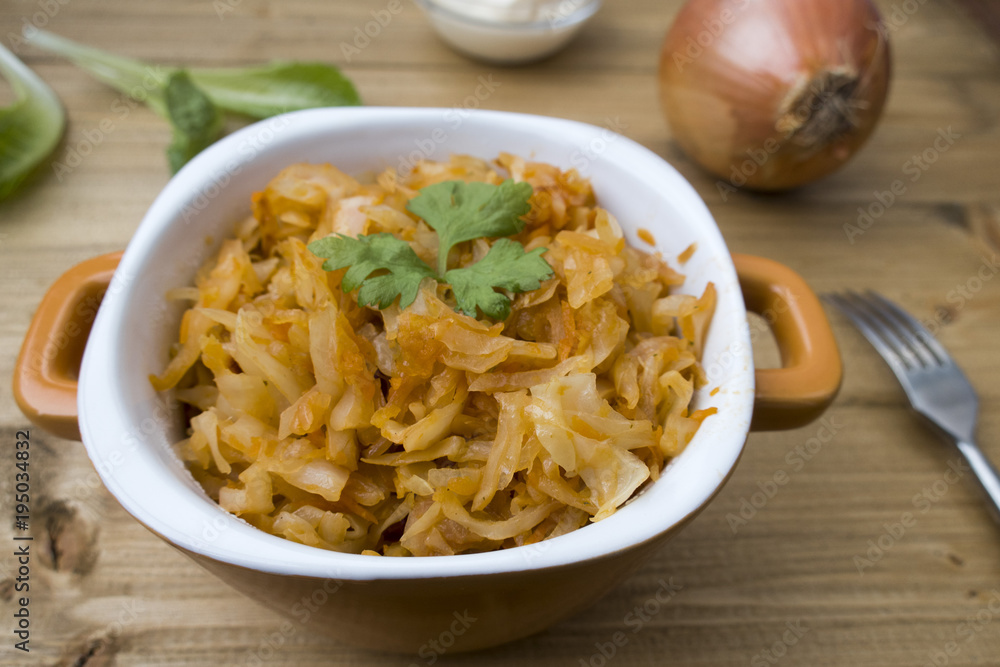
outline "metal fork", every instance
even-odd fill
[[[978,398],[968,379],[944,348],[922,324],[894,303],[871,290],[861,294],[849,291],[841,294],[827,294],[822,298],[843,312],[877,350],[900,382],[914,410],[933,426],[935,430],[954,445],[973,471],[990,503],[993,516],[1000,524],[1000,477],[994,467],[973,441],[978,413]]]

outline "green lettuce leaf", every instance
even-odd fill
[[[16,99],[12,105],[0,109],[0,200],[5,199],[15,192],[37,167],[57,146],[65,130],[65,113],[56,95],[47,85],[4,46],[0,44],[0,73],[9,83]]]

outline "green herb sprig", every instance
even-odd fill
[[[416,298],[420,282],[428,277],[451,286],[458,310],[474,318],[478,311],[495,320],[504,320],[510,315],[511,303],[507,295],[495,290],[503,289],[516,293],[539,289],[541,281],[553,276],[552,268],[542,256],[546,249],[539,247],[527,253],[522,244],[507,237],[522,231],[526,223],[520,218],[530,210],[531,185],[508,180],[499,185],[475,182],[449,181],[425,187],[407,204],[407,209],[424,220],[438,234],[438,258],[436,271],[419,258],[408,243],[387,233],[350,237],[339,233],[310,243],[309,250],[325,260],[323,268],[328,271],[348,268],[342,280],[342,288],[346,293],[358,289],[358,304],[386,308],[399,298],[401,309],[409,306]],[[449,251],[457,244],[478,238],[497,238],[485,256],[470,267],[447,270]]]
[[[154,111],[170,121],[174,135],[167,153],[171,169],[175,172],[192,157],[221,136],[223,129],[223,110],[256,119],[264,119],[283,112],[319,107],[360,105],[361,101],[352,83],[335,66],[313,62],[273,62],[262,66],[243,68],[170,68],[119,56],[86,46],[42,30],[33,30],[23,41],[66,58],[99,80],[145,103]]]

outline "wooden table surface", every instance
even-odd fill
[[[965,369],[982,398],[979,438],[987,455],[1000,462],[1000,167],[1000,71],[997,49],[957,5],[938,0],[898,0],[892,32],[896,73],[886,114],[873,139],[847,168],[818,184],[784,196],[731,195],[724,202],[714,182],[680,153],[657,107],[656,75],[658,47],[680,0],[610,0],[571,48],[543,64],[513,69],[476,65],[442,46],[410,1],[366,48],[346,62],[340,48],[386,1],[175,0],[164,2],[4,0],[0,7],[0,40],[34,22],[73,39],[138,58],[194,65],[237,65],[275,58],[328,60],[344,67],[368,105],[463,106],[484,76],[497,83],[483,107],[560,116],[600,125],[611,123],[676,166],[706,199],[733,251],[766,255],[799,270],[818,291],[874,287],[937,326],[940,339]],[[911,416],[897,383],[865,341],[834,314],[846,371],[843,389],[826,422],[790,432],[754,434],[731,481],[706,511],[641,570],[592,608],[529,639],[480,654],[444,656],[445,665],[945,665],[1000,665],[1000,535],[969,482],[948,475],[950,452]],[[98,484],[82,445],[32,430],[35,556],[31,573],[31,653],[14,651],[11,613],[16,564],[6,545],[0,549],[0,594],[3,598],[0,657],[2,665],[426,665],[421,657],[371,654],[295,629],[281,633],[283,618],[239,596],[141,527]],[[170,137],[166,124],[144,107],[122,114],[113,105],[123,98],[62,61],[24,46],[15,50],[57,91],[69,112],[69,132],[57,160],[74,148],[87,155],[60,180],[49,170],[20,196],[0,206],[0,350],[3,401],[0,405],[0,485],[5,509],[11,507],[15,431],[30,426],[7,393],[14,360],[32,314],[48,284],[77,261],[125,246],[149,204],[169,178],[163,151]],[[910,157],[932,148],[940,130],[959,137],[852,245],[843,228],[898,178]],[[663,579],[683,588],[635,631],[625,617],[654,594]],[[790,478],[765,503],[757,493],[781,470]],[[602,655],[620,630],[628,640],[609,661]],[[12,528],[4,517],[0,540],[11,546]],[[774,358],[763,335],[759,359]],[[907,511],[915,517],[908,527],[896,526]],[[878,2],[888,15],[895,4]]]

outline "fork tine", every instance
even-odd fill
[[[910,347],[886,321],[880,314],[878,309],[863,296],[853,291],[849,291],[844,294],[845,300],[851,304],[857,311],[864,314],[869,324],[879,335],[902,359],[907,369],[919,368],[924,365]]]
[[[868,296],[878,301],[886,310],[890,317],[894,319],[899,326],[904,327],[909,331],[915,345],[921,345],[929,351],[934,358],[932,365],[941,364],[945,365],[954,364],[953,360],[946,350],[928,330],[915,318],[892,301],[869,289]]]
[[[841,294],[825,294],[822,298],[836,307],[846,316],[850,319],[855,326],[876,349],[899,380],[906,386],[908,385],[906,378],[907,366],[904,360],[891,345],[882,338],[879,330],[876,330],[869,316],[857,308]],[[880,331],[885,329],[880,326]]]
[[[894,320],[886,315],[879,303],[870,298],[865,294],[851,292],[850,297],[853,303],[860,309],[866,312],[873,321],[877,323],[883,336],[905,359],[909,368],[914,369],[937,365],[935,358],[921,348],[918,343],[908,332],[905,326],[901,326]]]

